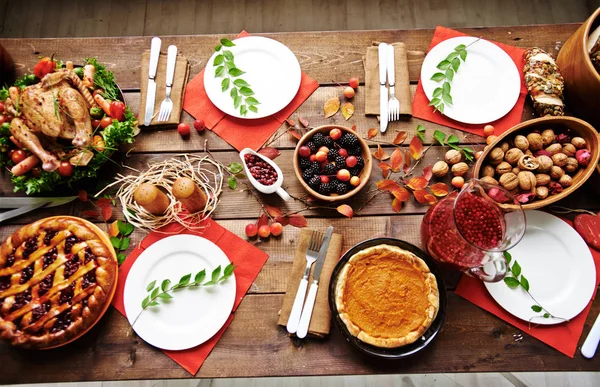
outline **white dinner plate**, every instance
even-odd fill
[[[576,316],[587,306],[593,295],[596,284],[595,264],[589,248],[579,234],[563,220],[550,214],[539,211],[527,211],[526,215],[527,227],[523,239],[509,251],[512,256],[512,261],[516,260],[522,268],[522,274],[529,280],[530,292],[537,301],[553,315],[561,318],[550,318],[536,317],[544,314],[534,312],[531,308],[535,303],[522,288],[511,289],[502,281],[495,283],[484,283],[490,294],[506,311],[523,320],[538,324],[548,325],[561,323]]]
[[[218,53],[214,53],[208,61],[204,75],[204,81],[205,89],[209,98],[214,105],[226,114],[240,118],[260,118],[269,116],[281,110],[289,104],[298,92],[301,80],[301,71],[299,62],[291,50],[281,43],[272,39],[256,36],[249,36],[234,40],[235,47],[223,47],[233,53],[235,66],[246,73],[238,77],[249,83],[254,92],[254,96],[260,103],[257,107],[259,112],[248,111],[247,116],[241,116],[239,109],[234,108],[234,103],[229,91],[223,92],[221,87],[222,77],[215,77],[216,66],[212,65]]]
[[[211,286],[186,288],[175,290],[171,300],[161,301],[159,306],[148,307],[133,324],[142,309],[141,302],[147,295],[146,286],[156,279],[158,285],[165,279],[170,279],[172,284],[176,284],[183,275],[192,273],[192,282],[196,273],[205,269],[209,280],[213,269],[220,265],[223,270],[230,262],[224,252],[212,242],[202,237],[191,235],[174,235],[158,241],[142,252],[132,266],[126,280],[124,292],[124,304],[127,317],[134,330],[143,340],[156,347],[168,350],[181,350],[198,346],[209,339],[220,330],[230,316],[234,303],[236,292],[236,282],[233,274],[222,283]]]
[[[491,42],[482,39],[467,48],[467,56],[466,61],[462,61],[451,83],[452,105],[445,103],[444,114],[448,117],[457,121],[469,124],[483,124],[492,122],[506,115],[515,105],[519,97],[521,86],[520,74],[514,62],[506,52]],[[443,82],[438,82],[431,80],[432,75],[440,71],[436,66],[450,54],[458,45],[463,44],[467,46],[478,39],[474,37],[457,37],[443,41],[430,50],[424,59],[421,71],[421,82],[426,95],[431,102],[435,88],[442,87]]]

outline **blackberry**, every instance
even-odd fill
[[[365,165],[363,157],[360,156],[356,156],[357,161],[356,168],[360,168],[360,169],[364,168],[364,164]]]
[[[346,159],[342,156],[337,156],[335,159],[335,163],[337,168],[340,169],[346,168]]]
[[[344,133],[340,140],[340,144],[344,147],[350,148],[354,148],[354,146],[358,144],[358,140],[357,136],[349,133]]]
[[[317,133],[312,137],[312,141],[317,148],[318,148],[324,145],[325,140],[325,136],[321,133]]]
[[[326,136],[324,139],[324,146],[325,146],[331,149],[332,148],[334,147],[334,143],[333,139],[329,136]]]
[[[347,183],[342,182],[338,180],[335,180],[333,183],[333,192],[337,193],[338,194],[344,194],[348,192],[349,191],[349,187]]]
[[[356,165],[356,167],[349,169],[351,176],[359,176],[362,170],[362,168],[358,168]]]
[[[317,148],[313,141],[309,141],[304,144],[304,145],[308,147],[310,149],[311,153],[312,154],[316,153]]]
[[[358,156],[361,154],[361,150],[360,145],[355,145],[357,146],[349,147],[348,149],[348,153],[349,155]]]
[[[321,183],[317,191],[322,194],[328,194],[332,192],[332,184],[330,183]]]
[[[313,189],[317,190],[319,187],[321,183],[320,181],[320,177],[318,176],[312,176],[307,182],[309,186]]]
[[[302,177],[304,181],[308,182],[311,178],[315,176],[315,174],[311,172],[313,171],[311,170],[307,170],[302,173]]]
[[[338,155],[338,151],[335,149],[331,148],[328,153],[328,160],[333,162]]]
[[[338,169],[337,168],[333,163],[327,163],[323,169],[323,174],[326,175],[332,175],[336,173]]]
[[[311,161],[307,158],[300,158],[300,162],[299,163],[302,170],[304,170],[308,169],[311,165]]]

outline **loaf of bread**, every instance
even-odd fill
[[[528,49],[525,53],[524,78],[528,93],[533,101],[534,107],[539,116],[544,116],[549,115],[556,116],[560,116],[564,115],[564,99],[563,95],[564,87],[564,80],[554,60],[551,55],[540,48],[535,47]]]

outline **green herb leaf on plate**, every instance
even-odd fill
[[[221,39],[220,40],[221,44],[226,47],[232,47],[236,45],[231,41],[229,39],[223,38]]]
[[[241,79],[238,79],[234,80],[234,85],[238,87],[249,86],[249,85],[245,80]]]
[[[467,47],[463,44],[459,44],[454,50],[458,52],[459,51],[465,50],[466,48]]]
[[[221,54],[220,54],[216,56],[215,57],[213,61],[213,66],[217,66],[221,65],[224,61],[224,56]]]
[[[515,260],[511,270],[513,270],[512,271],[516,278],[517,277],[521,274],[521,267],[517,261]]]
[[[532,305],[531,308],[534,312],[538,313],[542,311],[542,307],[538,305]]]
[[[448,81],[452,82],[454,74],[454,70],[449,68],[449,69],[446,70],[445,76],[448,80]]]
[[[161,285],[161,289],[164,293],[167,290],[169,285],[170,285],[171,281],[168,279],[166,279],[162,281]]]
[[[215,71],[215,77],[222,77],[225,73],[225,67],[223,66],[218,66]]]
[[[444,79],[445,77],[444,73],[439,72],[434,74],[433,74],[431,78],[430,79],[434,81],[438,82]]]
[[[228,78],[224,78],[221,83],[221,87],[223,92],[224,92],[229,89],[230,81],[230,79]]]
[[[187,274],[183,276],[179,279],[178,285],[183,286],[187,285],[190,281],[191,278],[191,274]]]
[[[442,94],[443,92],[442,88],[438,87],[439,88],[434,89],[433,93],[433,97],[435,98],[439,98]]]
[[[510,288],[517,288],[520,284],[518,280],[516,278],[512,277],[506,277],[505,276],[504,281]]]
[[[156,280],[154,280],[148,284],[146,288],[146,291],[149,292],[153,289],[156,284]]]
[[[530,287],[528,280],[524,277],[526,276],[521,275],[520,282],[522,287],[527,291],[529,291]]]
[[[258,112],[258,108],[254,105],[248,105],[248,110],[252,111],[252,112],[256,113]]]
[[[237,77],[245,73],[245,72],[235,67],[231,68],[230,68],[228,72],[231,76]]]
[[[206,275],[206,271],[204,270],[202,270],[195,275],[194,279],[194,283],[196,284],[200,284],[204,279]]]
[[[451,66],[451,63],[449,61],[445,60],[444,60],[440,62],[436,67],[441,70],[445,70]]]

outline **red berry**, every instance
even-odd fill
[[[316,154],[316,159],[318,162],[322,162],[327,161],[327,157],[328,153],[323,151],[318,151]]]
[[[359,85],[359,79],[357,78],[350,78],[349,83],[350,87],[354,88],[352,89],[357,89]]]
[[[341,130],[336,128],[337,129],[332,129],[329,134],[331,138],[335,141],[340,140],[342,136],[342,132]]]
[[[357,158],[354,156],[350,156],[346,158],[346,165],[351,168],[353,168],[357,163]]]
[[[490,125],[486,125],[483,130],[483,133],[485,137],[490,136],[494,134],[494,130],[495,130],[494,126]]]
[[[348,153],[346,149],[342,148],[338,150],[338,155],[339,155],[345,158],[348,157]]]
[[[354,97],[355,93],[354,89],[351,87],[346,87],[343,92],[344,96],[348,99],[350,99]]]
[[[346,169],[342,169],[338,171],[336,177],[337,175],[338,180],[345,182],[346,181],[350,180],[351,176],[349,171]]]
[[[275,222],[270,225],[270,231],[273,236],[277,236],[281,235],[283,227],[281,223],[277,222]]]
[[[321,176],[320,177],[321,183],[326,184],[324,183],[329,183],[330,180],[328,176],[324,175],[323,175]]]
[[[309,156],[309,160],[312,162],[316,161],[316,154],[312,154]]]
[[[329,152],[329,148],[328,148],[325,146],[321,146],[318,150],[318,152],[323,152],[327,153]]]
[[[194,121],[193,125],[195,129],[199,132],[203,131],[206,127],[204,122],[202,119],[198,119]]]
[[[351,185],[356,187],[357,186],[360,184],[360,178],[357,176],[352,176],[350,180],[350,183]]]
[[[298,151],[299,155],[304,158],[309,157],[310,157],[311,153],[310,148],[306,146],[301,146]]]
[[[257,226],[254,224],[248,224],[245,228],[245,232],[248,237],[255,237],[257,234]]]
[[[177,128],[178,132],[182,137],[189,136],[190,134],[190,126],[186,123],[180,123]]]
[[[263,225],[259,227],[258,231],[258,235],[263,238],[267,238],[269,237],[271,232],[270,227],[269,225]]]

